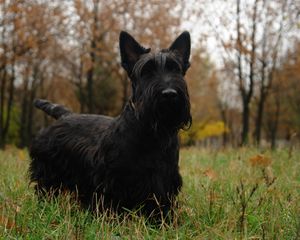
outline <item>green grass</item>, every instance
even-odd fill
[[[255,149],[235,149],[218,151],[200,150],[195,148],[182,150],[180,164],[184,185],[182,192],[179,197],[179,207],[175,213],[174,221],[157,227],[152,226],[143,219],[132,213],[122,217],[105,214],[97,216],[82,210],[67,196],[62,196],[58,199],[54,199],[50,201],[38,202],[32,188],[28,183],[27,172],[29,159],[25,151],[10,148],[5,151],[0,151],[0,239],[296,239],[300,237],[300,151],[277,150],[273,152],[265,151],[261,157],[256,156],[261,152]]]

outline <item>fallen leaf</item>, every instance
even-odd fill
[[[209,178],[211,180],[216,180],[217,178],[217,174],[213,169],[209,168],[207,169],[202,173]]]
[[[270,158],[265,156],[261,154],[259,154],[250,158],[249,159],[250,164],[254,167],[254,166],[265,167],[269,166],[271,163],[272,162]]]
[[[15,222],[8,218],[4,216],[0,216],[0,225],[7,229],[10,229],[15,228]]]

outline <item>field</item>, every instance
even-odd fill
[[[27,171],[29,159],[26,151],[9,148],[4,151],[0,151],[0,239],[300,239],[300,150],[285,149],[272,152],[248,148],[223,150],[217,151],[192,148],[181,150],[180,167],[184,182],[184,186],[179,197],[179,205],[172,223],[164,223],[160,226],[152,226],[144,219],[131,213],[123,217],[104,214],[94,215],[82,210],[66,195],[47,201],[37,201],[32,188],[28,183]]]

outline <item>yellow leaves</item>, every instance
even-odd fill
[[[224,132],[229,132],[229,130],[222,121],[208,122],[204,121],[206,122],[194,122],[192,126],[188,131],[184,131],[180,133],[181,140],[182,144],[189,144],[211,137],[217,137],[221,136]]]
[[[256,166],[260,167],[264,167],[264,168],[270,165],[271,163],[272,162],[270,158],[265,156],[261,154],[259,154],[250,158],[249,159],[250,164],[254,167]]]
[[[228,128],[225,127],[224,122],[220,121],[215,122],[209,123],[204,126],[204,128],[200,129],[199,130],[197,134],[198,139],[203,139],[209,137],[215,137],[220,136],[225,132],[229,132]]]
[[[22,161],[26,160],[26,155],[25,150],[19,150],[18,153],[18,159]]]

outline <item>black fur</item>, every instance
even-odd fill
[[[71,114],[71,111],[64,107],[64,106],[56,104],[53,104],[46,100],[41,99],[37,99],[35,100],[34,101],[34,106],[42,110],[46,113],[51,116],[55,119],[58,119],[66,115]]]
[[[188,32],[182,33],[169,48],[152,54],[149,49],[144,48],[126,32],[120,32],[120,47],[122,64],[131,79],[132,87],[132,96],[119,117],[113,118],[101,115],[81,114],[72,113],[61,105],[56,105],[44,100],[36,100],[34,105],[58,120],[51,126],[42,130],[33,142],[30,151],[31,158],[30,171],[31,181],[36,183],[36,188],[39,193],[57,192],[62,189],[75,192],[82,203],[93,208],[98,204],[102,207],[119,211],[123,209],[133,209],[141,207],[141,211],[147,215],[163,213],[164,217],[167,214],[182,185],[178,167],[179,152],[178,133],[179,129],[189,127],[191,123],[189,96],[184,78],[185,73],[189,66],[190,44],[190,37]]]

